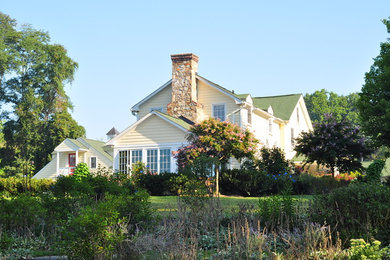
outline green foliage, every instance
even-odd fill
[[[82,209],[79,215],[71,219],[71,220],[66,227],[66,237],[65,242],[68,255],[71,259],[111,259],[115,251],[115,247],[124,239],[126,230],[125,225],[125,219],[121,219],[119,216],[119,212],[114,208],[115,204],[109,200],[107,201],[103,201],[96,205],[86,207]]]
[[[339,232],[342,239],[344,240],[356,237],[361,237],[365,239],[369,239],[373,237],[387,243],[390,241],[390,188],[372,184],[361,183],[351,184],[351,185],[334,190],[328,194],[316,197],[311,210],[312,214],[313,220],[322,223],[326,223]]]
[[[178,176],[178,174],[176,173],[165,173],[155,174],[148,173],[140,175],[139,175],[134,183],[135,183],[135,188],[139,189],[143,189],[147,191],[150,195],[155,196],[163,196],[172,195],[176,194],[173,190],[171,183],[171,179],[172,179]]]
[[[214,159],[216,164],[214,167],[215,173],[216,193],[219,194],[219,170],[221,165],[225,165],[232,156],[237,159],[246,158],[252,159],[255,153],[258,141],[249,130],[244,130],[237,125],[226,121],[222,122],[219,120],[214,118],[210,118],[198,124],[193,125],[189,131],[189,134],[187,138],[190,144],[178,150],[176,157],[179,169],[183,169],[187,165],[192,163],[201,156],[210,157]]]
[[[368,167],[366,171],[366,175],[363,180],[366,182],[381,184],[381,179],[382,171],[385,165],[385,160],[375,160],[375,161],[371,163]]]
[[[262,147],[260,150],[260,159],[256,160],[256,164],[257,168],[261,171],[268,172],[266,173],[275,175],[279,174],[283,174],[286,172],[290,172],[291,170],[291,162],[285,158],[285,154],[280,148],[276,147],[270,148]]]
[[[388,259],[390,256],[390,248],[384,248],[380,249],[381,242],[377,240],[372,241],[371,243],[367,242],[363,239],[351,239],[350,243],[352,243],[350,247],[347,251],[348,259],[355,260],[370,259],[375,260]]]
[[[390,75],[389,71],[390,63],[390,39],[380,44],[381,49],[379,55],[374,60],[374,62],[370,69],[370,71],[365,74],[365,82],[360,93],[359,94],[360,98],[357,104],[360,112],[361,122],[362,127],[366,134],[370,135],[375,143],[379,146],[384,145],[390,147],[390,103],[388,94],[390,90]],[[387,32],[390,33],[390,20],[385,19],[383,22],[387,28]]]
[[[321,89],[319,92],[318,90],[311,94],[306,94],[304,98],[310,117],[313,123],[321,123],[325,118],[325,114],[333,114],[338,121],[345,119],[352,123],[352,125],[356,126],[360,124],[359,117],[359,113],[357,107],[357,100],[359,99],[359,95],[356,93],[352,93],[346,96],[336,94],[336,93]]]
[[[364,155],[368,155],[372,152],[368,147],[367,142],[364,137],[360,134],[358,127],[351,125],[351,123],[345,120],[339,121],[332,115],[327,115],[322,122],[314,125],[313,131],[302,133],[296,140],[295,150],[299,154],[305,155],[307,164],[317,162],[317,164],[329,167],[333,177],[336,166],[341,172],[346,172],[363,169],[360,160]]]
[[[349,185],[350,181],[342,179],[337,179],[330,176],[325,176],[319,177],[308,174],[300,174],[294,179],[296,180],[293,184],[293,194],[306,194],[310,195],[319,194],[326,194],[330,192],[335,189]]]
[[[90,175],[91,175],[88,167],[86,163],[79,163],[74,170],[73,177],[74,178],[79,181],[83,180],[82,179],[90,177]]]
[[[64,86],[73,80],[73,76],[78,65],[67,56],[67,51],[63,46],[56,44],[51,44],[48,33],[34,29],[29,26],[23,26],[19,29],[15,20],[0,12],[0,102],[10,108],[3,111],[3,115],[5,120],[3,124],[4,144],[0,151],[1,166],[7,166],[25,176],[30,175],[32,171],[40,169],[51,159],[50,154],[58,144],[66,138],[76,138],[85,135],[85,129],[77,124],[71,117],[69,111],[72,107],[68,97],[65,92]]]
[[[4,192],[5,193],[13,196],[22,193],[26,192],[36,194],[46,192],[50,190],[55,181],[47,179],[35,179],[25,178],[11,177],[6,178],[0,178],[0,194]]]
[[[43,219],[46,213],[46,209],[42,205],[42,199],[34,197],[24,194],[22,194],[17,197],[9,198],[0,198],[0,206],[1,210],[0,219],[0,227],[3,226],[7,230],[13,230],[21,234],[27,234],[31,231],[35,233],[43,231],[44,225]]]
[[[262,222],[267,226],[271,227],[275,227],[282,224],[291,224],[294,220],[298,214],[297,209],[297,200],[293,199],[291,195],[287,193],[281,193],[283,194],[264,198],[260,198],[258,202],[258,214]]]

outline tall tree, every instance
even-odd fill
[[[370,135],[375,143],[379,146],[384,145],[390,148],[390,38],[388,38],[386,42],[380,44],[381,49],[379,55],[374,60],[374,62],[370,69],[370,71],[365,74],[365,81],[360,94],[359,92],[360,98],[357,105],[360,112],[362,127],[366,134]],[[387,28],[387,32],[390,33],[390,20],[383,20],[383,22]]]
[[[64,86],[72,81],[74,73],[77,68],[78,64],[68,57],[66,49],[62,46],[57,44],[51,44],[48,33],[36,30],[29,26],[24,26],[18,29],[16,21],[4,14],[0,13],[0,82],[1,86],[0,99],[2,106],[2,117],[5,121],[3,130],[5,145],[0,151],[3,166],[15,166],[19,172],[26,174],[45,165],[50,159],[50,153],[65,137],[76,138],[84,135],[86,131],[73,120],[69,112],[72,107],[68,97],[65,92]]]
[[[304,97],[307,108],[312,121],[315,123],[318,123],[324,120],[324,114],[332,114],[337,120],[341,120],[345,118],[353,124],[355,125],[359,125],[359,116],[358,110],[356,104],[359,97],[357,93],[352,93],[346,96],[340,95],[323,89],[310,94],[306,94]]]
[[[239,126],[226,121],[222,122],[216,119],[211,118],[191,127],[188,137],[189,145],[184,147],[179,150],[176,156],[179,168],[183,168],[188,164],[192,163],[201,156],[205,156],[214,158],[218,165],[214,167],[215,171],[216,187],[216,194],[219,194],[219,167],[224,164],[226,164],[231,157],[238,159],[243,158],[253,158],[256,151],[258,141],[249,130],[242,130]]]

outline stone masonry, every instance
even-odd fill
[[[198,113],[201,106],[197,101],[197,97],[196,74],[198,67],[198,62],[199,58],[194,54],[188,53],[190,54],[179,54],[171,55],[172,63],[172,98],[171,103],[168,104],[167,110],[168,114],[174,117],[178,117],[183,116],[188,119],[194,122],[198,122]]]

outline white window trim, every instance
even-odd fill
[[[224,109],[224,117],[225,117],[224,121],[228,120],[227,119],[227,118],[226,114],[227,115],[226,111],[227,113],[226,108],[226,103],[214,103],[216,104],[212,104],[212,117],[215,118],[214,115],[214,108],[215,106],[219,106],[223,105]]]
[[[91,169],[97,169],[97,157],[95,156],[91,156],[90,159],[90,167]],[[95,167],[93,168],[92,165],[92,158],[95,158]]]
[[[131,174],[131,169],[132,155],[131,151],[136,150],[142,150],[142,161],[146,166],[147,164],[147,151],[150,150],[156,150],[157,148],[157,162],[158,174],[160,174],[160,150],[163,149],[170,149],[171,154],[170,157],[170,171],[173,172],[177,172],[176,161],[172,155],[172,152],[178,150],[182,145],[183,144],[174,143],[176,144],[166,145],[168,144],[160,145],[136,145],[129,147],[122,147],[114,152],[115,156],[117,156],[118,157],[114,159],[116,163],[114,168],[118,172],[120,167],[119,162],[119,153],[122,151],[127,151],[127,163],[128,161],[127,168],[128,174]]]

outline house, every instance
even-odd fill
[[[171,55],[172,63],[172,78],[162,86],[133,106],[131,111],[137,118],[136,122],[106,143],[113,151],[113,170],[125,173],[130,173],[132,164],[139,161],[143,162],[154,172],[173,172],[177,170],[175,160],[172,153],[187,143],[186,136],[191,125],[211,117],[217,118],[223,121],[227,120],[253,132],[256,137],[265,145],[269,147],[275,146],[280,148],[286,153],[286,157],[290,159],[296,154],[293,150],[294,140],[302,131],[308,131],[313,128],[302,94],[296,94],[266,97],[255,97],[248,94],[237,94],[197,74],[199,57],[191,53]],[[231,160],[231,167],[239,167],[239,161]]]
[[[132,114],[136,116],[137,121],[119,134],[114,128],[108,132],[109,141],[105,143],[84,138],[72,139],[67,139],[54,149],[52,161],[36,174],[33,178],[53,178],[59,175],[71,173],[78,162],[85,162],[94,171],[99,164],[106,167],[112,167],[115,172],[130,173],[132,164],[140,161],[144,163],[155,173],[174,172],[178,169],[172,153],[187,143],[186,136],[191,125],[211,117],[217,118],[223,121],[227,120],[253,132],[263,145],[270,147],[280,147],[285,153],[287,158],[291,159],[295,154],[293,150],[294,140],[302,131],[308,131],[312,129],[311,121],[302,95],[298,94],[264,97],[255,97],[249,94],[238,94],[223,87],[197,74],[199,58],[193,54],[178,54],[171,55],[172,63],[172,79],[147,96],[131,108]],[[232,158],[230,167],[239,167],[240,163]]]
[[[101,167],[105,167],[107,168],[112,167],[112,151],[105,144],[105,142],[82,138],[73,139],[67,138],[55,148],[52,154],[52,160],[36,174],[32,178],[38,179],[47,178],[52,179],[62,175],[68,175],[74,172],[76,165],[81,162],[86,163],[92,172],[96,171]],[[109,133],[113,134],[116,130],[112,128]]]

